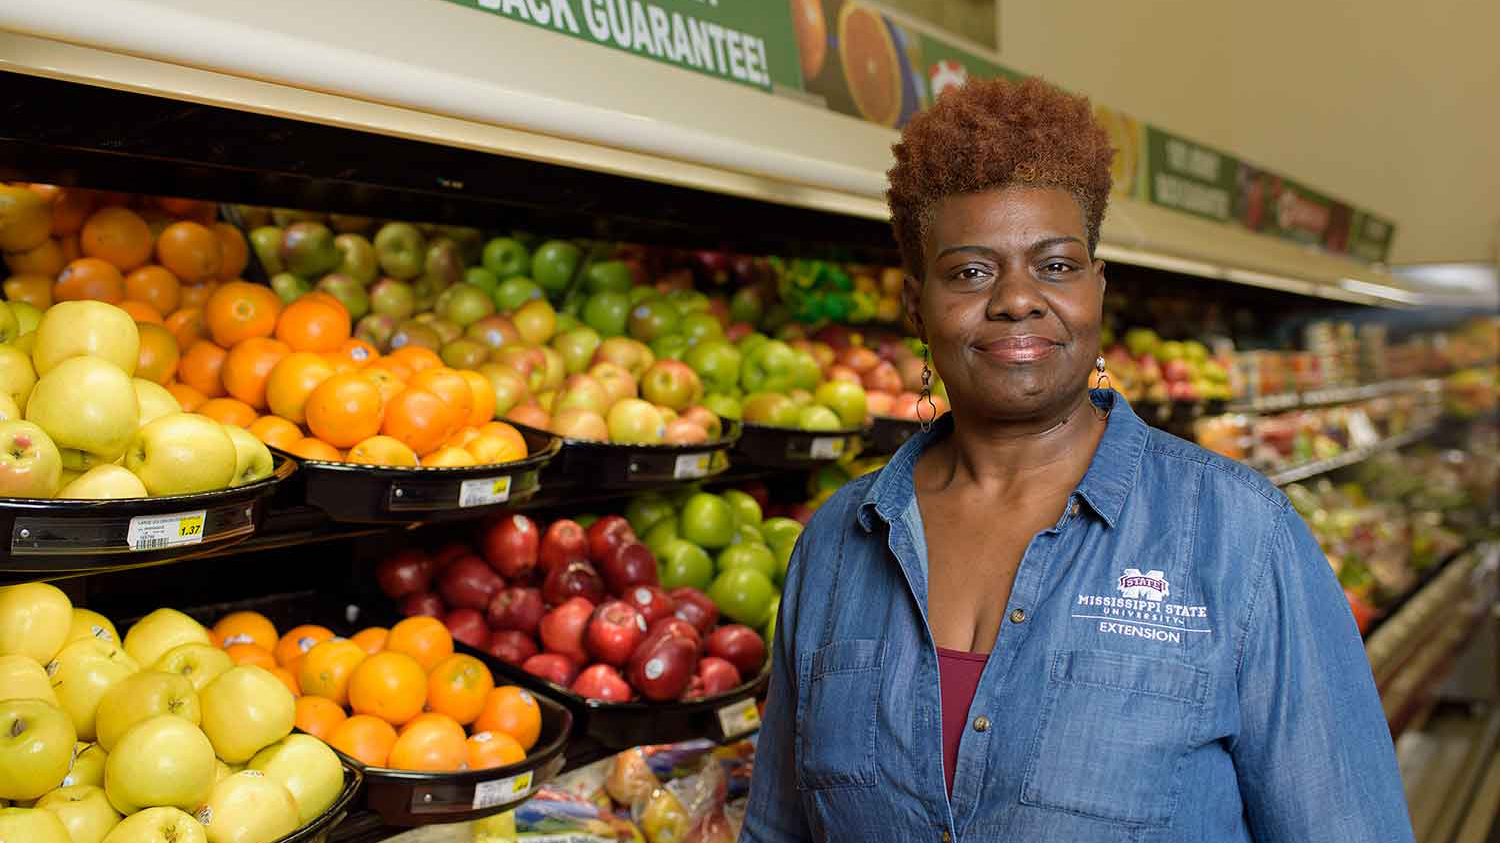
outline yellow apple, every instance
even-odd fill
[[[50,792],[37,801],[35,808],[51,811],[61,820],[73,843],[100,843],[112,828],[121,821],[122,817],[109,802],[103,789],[95,785],[75,785],[61,787]]]
[[[27,498],[53,498],[61,486],[62,459],[60,452],[49,436],[36,424],[20,420],[0,421],[0,497]]]
[[[57,815],[45,809],[10,807],[12,808],[0,808],[0,841],[23,843],[72,843],[67,829]]]
[[[139,424],[144,425],[162,416],[172,413],[182,412],[182,407],[175,397],[161,385],[152,381],[140,378],[132,378],[132,385],[136,392],[139,408]]]
[[[203,727],[219,757],[231,764],[243,764],[263,748],[287,736],[292,730],[295,719],[295,698],[285,685],[267,670],[256,665],[239,665],[224,673],[199,692]]]
[[[47,432],[63,454],[65,468],[83,470],[98,464],[115,462],[124,453],[139,425],[139,405],[130,377],[111,363],[92,357],[73,357],[62,362],[39,379],[26,406],[26,417]]]
[[[146,809],[127,817],[107,835],[101,843],[207,843],[203,827],[193,816],[175,807],[158,807]]]
[[[58,786],[67,774],[76,737],[72,724],[61,708],[38,699],[0,701],[0,798],[16,801],[35,799]]]
[[[0,655],[16,654],[26,656],[43,665],[51,661],[64,644],[71,624],[72,606],[67,596],[59,588],[47,583],[24,583],[0,588]]]
[[[0,250],[11,252],[29,251],[46,243],[51,230],[52,212],[48,200],[40,193],[23,186],[0,184]]]
[[[37,375],[29,357],[19,349],[12,346],[0,345],[0,391],[9,397],[17,407],[24,410],[30,395],[37,381]]]
[[[29,359],[34,350],[36,335],[34,331],[17,337],[11,341],[10,345],[25,354]]]
[[[18,337],[22,337],[36,330],[45,311],[28,302],[13,300],[7,302],[8,307],[16,318]]]
[[[216,758],[215,784],[216,783],[239,771],[227,764],[220,759]]]
[[[141,668],[119,645],[91,638],[66,644],[46,667],[52,686],[62,708],[70,718],[80,740],[95,739],[95,720],[99,702],[111,687]]]
[[[215,784],[207,800],[194,815],[204,827],[208,843],[270,843],[295,831],[299,826],[297,805],[291,794],[282,784],[258,771],[246,770],[233,774]]]
[[[162,608],[152,612],[138,621],[127,631],[124,642],[124,649],[142,665],[152,665],[167,652],[180,644],[189,643],[212,644],[211,639],[206,629],[194,619],[176,609]]]
[[[132,675],[111,688],[100,702],[96,716],[96,730],[99,745],[106,751],[111,751],[129,728],[139,722],[161,714],[176,715],[196,725],[201,724],[201,710],[196,690],[190,680],[184,676],[155,669],[147,669]],[[192,644],[184,646],[207,646]]]
[[[215,779],[215,761],[213,747],[201,730],[186,719],[164,714],[145,719],[129,728],[108,755],[105,768],[105,791],[116,809],[127,815],[143,808],[170,806],[193,811],[207,797]]]
[[[0,700],[19,699],[41,699],[56,705],[58,702],[44,668],[34,660],[28,657],[13,654],[0,656]]]
[[[14,398],[8,393],[0,392],[0,420],[19,420],[24,418],[24,415],[19,408]]]
[[[149,493],[154,496],[196,493],[226,488],[234,477],[237,459],[235,445],[220,423],[200,414],[176,413],[161,417],[140,428],[125,453],[125,466],[139,477]]]
[[[329,808],[342,790],[344,784],[342,767],[336,755],[323,741],[306,734],[292,734],[258,752],[249,762],[248,768],[259,771],[286,787],[296,802],[300,827]]]
[[[126,311],[105,302],[82,300],[59,302],[46,311],[36,329],[36,343],[32,358],[38,375],[43,376],[67,359],[83,356],[95,357],[111,363],[129,376],[134,373],[139,358],[139,333],[134,320]]]
[[[69,632],[65,643],[70,643],[77,640],[94,639],[116,644],[120,643],[118,632],[110,620],[97,612],[79,607],[73,607]]]
[[[269,477],[273,470],[272,456],[266,445],[246,430],[236,425],[223,425],[224,429],[234,444],[236,452],[236,464],[231,486],[242,486]]]
[[[234,661],[225,651],[210,644],[191,642],[179,645],[166,653],[152,666],[154,670],[179,675],[189,679],[195,691],[201,690],[220,675],[234,666]]]
[[[60,499],[84,499],[95,500],[137,498],[147,497],[148,493],[140,479],[123,467],[112,463],[94,466],[65,483],[55,496]]]
[[[62,782],[63,786],[89,784],[102,787],[104,782],[104,770],[107,754],[97,743],[77,742],[74,747],[73,757],[69,771]]]

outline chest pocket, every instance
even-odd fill
[[[875,775],[877,706],[880,694],[884,642],[871,639],[835,641],[799,658],[797,718],[797,785],[803,789],[873,786]]]
[[[1209,688],[1208,672],[1186,664],[1128,654],[1097,651],[1060,652],[1053,658],[1038,728],[1023,783],[1022,803],[1059,809],[1101,819],[1143,826],[1164,826],[1171,822],[1181,785],[1179,771],[1199,729]]]

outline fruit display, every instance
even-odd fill
[[[0,587],[0,669],[6,677],[0,708],[5,737],[0,742],[0,798],[28,806],[0,812],[16,840],[127,843],[150,840],[198,840],[213,843],[272,843],[324,817],[345,790],[345,769],[334,752],[319,739],[292,733],[298,709],[292,692],[264,664],[235,658],[215,644],[215,633],[181,612],[163,607],[130,625],[122,640],[109,620],[72,604],[63,591],[43,582]],[[53,821],[66,833],[58,838],[52,830]]]
[[[1207,346],[1195,340],[1162,340],[1155,331],[1148,328],[1131,328],[1123,333],[1120,342],[1106,345],[1103,355],[1110,384],[1130,401],[1171,401],[1193,402],[1207,400],[1228,400],[1237,393],[1231,384],[1232,359],[1211,354]]]
[[[1441,394],[1434,390],[1422,390],[1330,407],[1263,414],[1230,414],[1200,418],[1194,425],[1194,437],[1201,446],[1269,473],[1337,456],[1353,449],[1373,446],[1400,434],[1429,427],[1437,422],[1442,414]]]

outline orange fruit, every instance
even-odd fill
[[[184,412],[192,412],[208,400],[199,390],[185,384],[176,382],[165,385],[168,391],[178,402]]]
[[[306,423],[313,435],[336,447],[349,448],[379,433],[383,415],[382,400],[377,387],[357,374],[351,372],[334,375],[323,381],[309,394],[305,406]]]
[[[90,215],[81,229],[80,244],[84,255],[106,261],[122,272],[129,272],[145,264],[151,255],[153,245],[151,232],[146,222],[137,213],[122,207],[104,207]]]
[[[205,306],[208,300],[221,286],[220,282],[215,280],[193,285],[183,285],[181,293],[180,307],[190,307],[201,308]]]
[[[377,361],[366,366],[364,370],[378,370],[387,372],[396,380],[404,384],[414,376],[417,371],[401,361],[386,355]]]
[[[352,361],[358,367],[362,367],[378,359],[379,355],[378,349],[369,342],[351,337],[343,342],[334,352]]]
[[[417,467],[420,463],[417,454],[409,447],[400,441],[388,436],[377,435],[363,440],[350,448],[345,458],[349,462],[362,465],[400,467]]]
[[[154,198],[154,203],[160,208],[175,217],[196,219],[212,213],[213,209],[212,203],[194,199],[161,196]]]
[[[390,353],[386,358],[397,360],[407,367],[414,373],[433,368],[442,368],[444,365],[440,356],[432,350],[419,346],[408,345]],[[410,380],[409,376],[402,380]]]
[[[326,742],[335,749],[367,766],[382,767],[386,765],[390,750],[398,737],[394,728],[383,720],[370,716],[356,714],[337,724],[326,738]]]
[[[196,412],[221,423],[246,428],[259,417],[254,408],[242,401],[232,398],[222,397],[208,400],[199,407]]]
[[[466,445],[467,450],[482,464],[494,464],[524,459],[529,453],[524,439],[518,430],[505,422],[491,422],[480,428],[478,437]]]
[[[303,438],[302,431],[293,423],[276,415],[265,415],[256,420],[246,428],[253,435],[267,446],[285,450]]]
[[[409,655],[387,649],[364,659],[353,671],[347,688],[350,707],[357,714],[371,715],[393,725],[404,724],[421,713],[426,697],[426,675],[418,661]]]
[[[351,325],[349,313],[340,303],[331,305],[320,299],[311,299],[304,295],[285,308],[276,324],[276,337],[296,351],[329,352],[337,351],[350,337]]]
[[[206,398],[220,397],[226,394],[221,380],[221,372],[227,353],[223,348],[208,340],[198,340],[188,347],[181,356],[178,368],[178,380],[199,392]]]
[[[284,357],[274,365],[266,382],[266,404],[272,412],[298,424],[306,422],[305,409],[308,399],[315,388],[334,374],[332,367],[320,355],[310,352],[294,352]]]
[[[270,671],[278,669],[274,656],[269,650],[252,643],[231,643],[223,648],[236,665],[247,664],[255,665]]]
[[[294,726],[305,732],[328,742],[335,729],[349,717],[341,706],[329,699],[319,696],[301,696],[296,701]]]
[[[67,263],[59,240],[49,237],[38,246],[28,251],[6,253],[5,262],[12,274],[35,274],[56,277]]]
[[[292,351],[285,344],[277,340],[265,337],[254,337],[242,341],[230,349],[221,371],[221,378],[225,389],[231,397],[235,398],[258,410],[267,409],[266,392],[267,382],[274,367]]]
[[[274,650],[279,640],[279,636],[273,623],[261,613],[250,611],[237,611],[224,616],[213,625],[212,630],[220,635],[226,646],[237,644],[254,644],[268,651]]]
[[[453,640],[447,628],[438,619],[424,616],[416,616],[401,620],[390,629],[386,644],[386,651],[404,653],[413,657],[421,666],[424,671],[429,671],[454,653]]]
[[[473,426],[464,426],[452,435],[449,439],[444,442],[443,447],[448,448],[452,447],[463,448],[468,444],[480,436],[479,429]]]
[[[134,376],[164,385],[173,379],[178,372],[180,361],[180,353],[177,341],[170,331],[158,324],[137,321],[139,341],[138,362]]]
[[[81,249],[80,239],[77,233],[61,237],[60,242],[65,261],[70,262],[84,256]]]
[[[301,660],[298,675],[299,684],[304,694],[325,697],[344,707],[348,702],[348,686],[352,672],[369,656],[360,646],[346,639],[331,639],[317,644],[309,650]]]
[[[274,331],[281,306],[280,298],[268,287],[241,281],[234,281],[220,286],[210,295],[204,306],[204,317],[210,333],[215,342],[227,348],[250,337],[270,337]]]
[[[471,420],[471,413],[473,409],[474,393],[469,381],[456,370],[444,367],[421,370],[408,383],[409,387],[424,389],[435,394],[455,409],[457,416],[456,429],[466,424],[481,424],[490,419]]]
[[[340,301],[329,293],[319,290],[313,290],[299,297],[298,300],[305,300],[311,302],[319,302],[336,307],[345,307]]]
[[[222,258],[222,263],[218,277],[228,280],[239,278],[248,264],[249,256],[249,248],[246,239],[235,226],[221,222],[211,224],[211,229],[220,242]]]
[[[456,653],[440,661],[428,675],[427,706],[429,710],[446,715],[465,725],[474,722],[482,712],[489,692],[494,688],[493,676],[485,664],[473,656]]]
[[[320,625],[305,624],[294,627],[283,634],[278,640],[273,650],[277,662],[281,667],[290,669],[295,662],[302,657],[317,644],[334,637],[332,631]]]
[[[468,424],[478,426],[494,420],[496,401],[494,389],[486,377],[473,370],[457,370],[459,375],[467,381],[471,390],[472,406],[468,419]]]
[[[535,745],[541,733],[541,712],[538,704],[530,692],[516,686],[501,686],[494,689],[487,695],[483,710],[472,726],[475,733],[486,731],[503,733],[512,736],[527,752]]]
[[[88,190],[72,189],[63,189],[52,205],[52,232],[54,236],[76,235],[81,229],[94,207],[94,198]]]
[[[295,456],[309,460],[333,462],[343,462],[343,456],[338,449],[318,439],[307,437],[298,440],[285,447],[286,451]]]
[[[118,303],[124,299],[124,280],[118,268],[105,260],[93,257],[86,257],[70,262],[58,276],[52,290],[54,301],[83,300],[95,300]]]
[[[219,275],[223,266],[223,248],[217,235],[207,227],[196,222],[180,221],[168,225],[157,238],[156,251],[158,262],[184,282],[191,284],[209,280]]]
[[[186,348],[199,339],[207,339],[208,335],[206,326],[203,320],[202,311],[200,307],[182,307],[168,314],[163,323],[166,328],[172,332],[177,341],[180,348]]]
[[[404,389],[405,385],[391,370],[386,368],[381,364],[374,364],[359,371],[360,376],[374,385],[380,393],[382,405],[387,403]]]
[[[301,695],[301,691],[296,677],[288,668],[278,666],[269,671],[286,687],[290,690],[295,697]]]
[[[389,630],[382,627],[369,627],[351,636],[350,640],[362,647],[367,654],[371,655],[383,651]]]
[[[469,769],[486,769],[519,763],[525,760],[526,752],[513,737],[502,732],[483,731],[473,734],[466,742],[466,755]]]
[[[168,270],[161,266],[152,264],[138,268],[124,277],[124,295],[127,300],[143,302],[150,305],[161,314],[170,314],[177,310],[181,302],[182,289],[179,280]]]
[[[387,759],[387,765],[395,769],[423,771],[453,771],[462,769],[467,763],[466,739],[462,726],[446,715],[425,712],[402,727]]]
[[[139,324],[151,324],[162,325],[164,321],[161,313],[148,303],[126,299],[116,305],[128,314]]]
[[[419,455],[425,455],[437,449],[460,427],[463,419],[457,409],[429,390],[407,387],[387,402],[381,430],[385,435],[393,437],[406,444]]]
[[[445,446],[421,458],[420,465],[428,467],[464,467],[475,466],[479,464],[475,458],[465,448]]]
[[[23,301],[44,310],[52,306],[54,277],[30,274],[17,274],[6,279],[3,283],[4,298],[13,301]]]
[[[336,374],[341,373],[350,373],[358,371],[359,367],[350,359],[335,351],[318,353],[330,366]]]

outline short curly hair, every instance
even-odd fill
[[[921,279],[923,270],[922,244],[934,205],[943,197],[1018,185],[1062,188],[1074,196],[1084,213],[1090,254],[1094,252],[1111,187],[1111,164],[1114,152],[1107,134],[1094,117],[1088,98],[1072,94],[1035,77],[1016,82],[1000,79],[971,81],[940,96],[935,104],[912,118],[893,147],[896,164],[888,173],[888,199],[894,232],[908,272]]]

